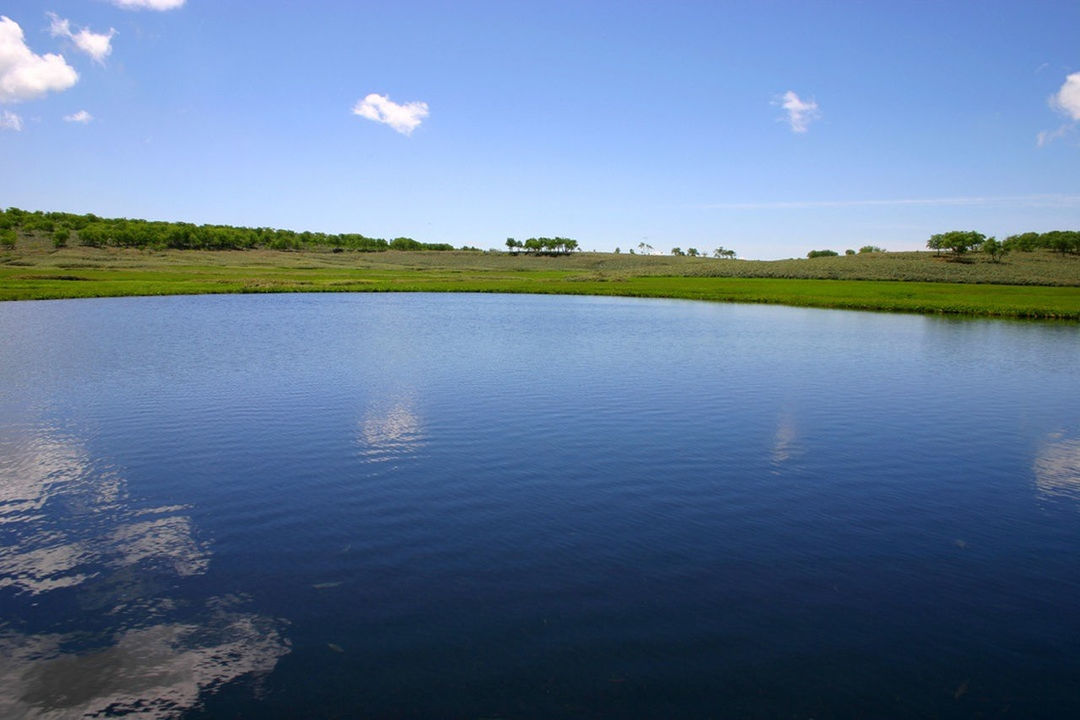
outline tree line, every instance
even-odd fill
[[[569,238],[557,237],[553,238],[541,237],[535,237],[520,241],[510,237],[506,239],[506,246],[511,253],[522,252],[539,255],[543,254],[550,255],[566,254],[574,252],[579,246],[577,241]]]
[[[261,227],[257,228],[119,218],[103,218],[93,214],[80,215],[60,212],[25,211],[18,208],[0,209],[0,246],[13,247],[18,233],[48,235],[56,247],[77,244],[93,247],[122,247],[148,249],[179,249],[224,250],[255,249],[296,250],[320,247],[365,252],[377,252],[389,250],[454,250],[449,243],[423,243],[408,237],[400,237],[389,240],[369,237],[355,233],[332,234]]]
[[[939,255],[943,252],[949,253],[951,257],[958,258],[970,252],[982,252],[997,261],[1011,252],[1032,252],[1038,250],[1049,250],[1062,254],[1080,254],[1080,231],[1057,230],[1042,233],[1028,232],[1009,236],[1000,241],[993,237],[988,237],[976,231],[952,231],[932,235],[926,244],[928,248],[936,251]],[[839,256],[835,250],[812,250],[807,253],[807,258],[830,257]],[[859,248],[858,254],[886,252],[883,248],[869,245]],[[857,251],[849,249],[844,254],[855,255]]]
[[[1030,252],[1041,249],[1055,251],[1063,256],[1067,254],[1080,254],[1080,231],[1057,230],[1043,233],[1029,232],[1008,236],[1002,242],[993,237],[988,237],[976,231],[953,231],[932,235],[926,246],[938,252],[947,251],[957,258],[969,252],[980,251],[990,256],[994,261],[1011,252]]]

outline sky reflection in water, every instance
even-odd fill
[[[1049,717],[1080,713],[1074,686],[1080,667],[1080,380],[1076,326],[623,299],[428,295],[296,295],[126,299],[0,304],[0,462],[0,717],[61,718],[141,712],[147,716],[610,717],[708,716],[967,717],[978,713]]]
[[[147,718],[173,718],[197,703],[202,693],[242,676],[269,673],[289,648],[277,622],[247,610],[244,597],[207,597],[201,606],[171,596],[170,590],[184,579],[205,574],[213,557],[207,543],[199,541],[185,506],[133,507],[121,472],[92,461],[77,439],[41,432],[26,437],[4,436],[0,456],[0,589],[15,590],[15,596],[5,602],[4,622],[0,625],[0,718],[62,718],[134,713]],[[35,608],[52,604],[50,596],[64,590],[77,592],[57,599],[45,633],[32,631]],[[87,614],[95,616],[88,629]]]

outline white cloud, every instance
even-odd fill
[[[87,124],[93,120],[93,116],[86,110],[81,110],[73,114],[68,115],[63,118],[66,122],[70,122],[83,124]]]
[[[78,80],[78,74],[61,55],[53,54],[38,55],[32,52],[25,43],[22,29],[17,23],[5,16],[0,16],[0,103],[12,103],[33,99],[44,95],[51,91],[58,92],[72,87]]]
[[[184,5],[185,0],[111,0],[114,5],[121,8],[134,10],[145,9],[160,11],[165,11],[175,9]]]
[[[0,130],[5,130],[22,131],[22,120],[20,116],[7,110],[0,109]]]
[[[1067,76],[1059,91],[1049,98],[1049,106],[1070,118],[1073,122],[1064,124],[1052,131],[1042,131],[1038,133],[1036,140],[1037,146],[1042,147],[1059,138],[1069,135],[1077,126],[1080,121],[1080,72],[1076,72]]]
[[[787,120],[793,132],[804,133],[808,130],[809,123],[820,117],[819,105],[813,100],[804,101],[793,91],[788,90],[775,104],[779,104],[787,113]]]
[[[410,102],[402,105],[392,102],[387,96],[371,93],[357,103],[352,110],[354,114],[389,126],[401,134],[408,135],[429,115],[429,109],[426,102]]]
[[[1080,71],[1069,75],[1059,91],[1051,99],[1051,106],[1069,116],[1073,121],[1080,121]]]
[[[79,50],[89,55],[97,62],[103,64],[105,59],[112,52],[111,40],[118,32],[111,27],[108,33],[93,33],[89,28],[84,27],[76,33],[71,32],[69,20],[61,18],[52,12],[47,12],[50,19],[50,32],[53,37],[65,37],[71,40]]]

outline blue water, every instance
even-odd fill
[[[153,718],[694,718],[1077,717],[1080,706],[1080,327],[1061,325],[632,299],[475,295],[334,295],[149,298],[0,303],[0,718],[58,718],[134,713]]]

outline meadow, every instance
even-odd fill
[[[1009,317],[1080,320],[1080,257],[1043,251],[1012,253],[998,263],[977,255],[960,262],[928,252],[875,253],[827,258],[762,261],[584,252],[552,257],[489,251],[391,251],[370,253],[321,249],[297,251],[255,250],[170,250],[80,246],[54,248],[46,237],[21,239],[17,247],[0,253],[0,300],[47,299],[147,295],[280,292],[376,292],[395,291],[572,294],[678,298],[710,301],[772,303],[797,306]]]

